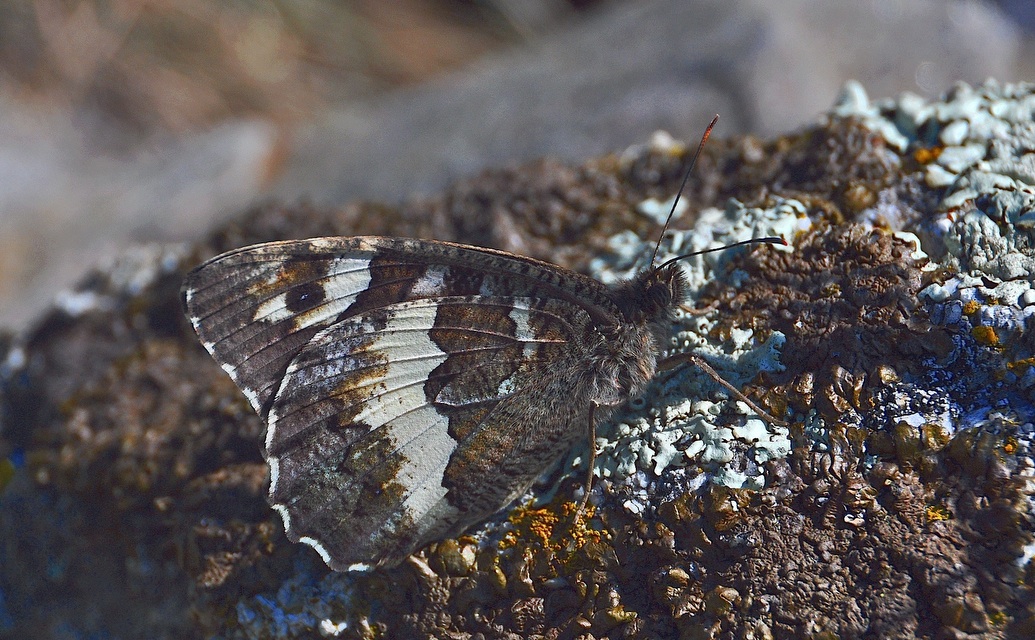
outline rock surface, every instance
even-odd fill
[[[606,281],[643,264],[660,228],[651,212],[677,188],[687,150],[668,137],[577,165],[546,161],[481,174],[426,200],[397,207],[358,203],[335,209],[266,206],[254,209],[194,245],[138,246],[91,275],[25,332],[0,344],[0,534],[7,550],[0,570],[0,633],[12,637],[424,637],[548,638],[767,637],[1026,637],[1035,633],[1035,513],[1032,499],[1035,367],[1032,137],[1035,87],[991,84],[959,87],[936,103],[912,96],[872,103],[858,85],[849,86],[824,122],[789,137],[712,140],[685,195],[691,204],[662,246],[666,254],[778,231],[792,242],[789,253],[767,247],[687,264],[699,313],[689,313],[674,326],[673,350],[693,349],[789,425],[767,428],[689,366],[664,377],[601,430],[592,519],[573,525],[579,450],[525,500],[462,537],[432,545],[395,570],[365,574],[332,574],[309,547],[289,544],[265,499],[266,469],[258,452],[262,426],[234,385],[198,344],[180,310],[179,285],[187,268],[220,251],[264,240],[361,233],[437,237],[499,247],[580,269]]]

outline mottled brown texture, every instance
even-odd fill
[[[847,224],[821,227],[798,240],[793,253],[758,252],[743,260],[752,278],[735,290],[715,284],[699,304],[715,301],[722,317],[717,333],[723,337],[732,327],[750,327],[764,335],[778,330],[788,338],[780,357],[786,370],[770,378],[777,386],[773,395],[784,396],[799,412],[816,403],[829,416],[850,408],[871,408],[870,385],[880,383],[882,367],[901,374],[921,372],[923,358],[944,356],[953,346],[946,330],[930,324],[915,295],[932,280],[920,270],[924,263],[911,260],[912,245],[880,230],[868,231],[857,225]]]
[[[697,494],[684,493],[658,503],[658,519],[650,523],[609,508],[601,514],[607,542],[575,541],[579,531],[564,520],[554,521],[543,540],[525,545],[520,554],[497,559],[482,551],[476,563],[481,570],[463,578],[439,572],[422,591],[426,594],[421,608],[390,628],[401,634],[483,633],[487,637],[739,637],[752,632],[774,638],[815,636],[900,638],[937,637],[949,632],[966,637],[1020,637],[1031,624],[1033,601],[1029,586],[1016,587],[1023,574],[1013,561],[1030,538],[1014,519],[1028,497],[1022,482],[1005,479],[995,466],[996,450],[983,447],[967,449],[966,456],[991,462],[980,475],[971,475],[951,456],[944,457],[924,476],[890,461],[866,471],[857,455],[862,432],[845,433],[828,454],[800,450],[772,471],[782,482],[759,492],[712,488]],[[507,597],[492,592],[490,567],[506,576]],[[948,521],[931,518],[931,503],[945,504],[953,515]],[[538,520],[520,521],[519,534],[535,540]],[[865,515],[861,522],[845,522],[844,513]]]
[[[495,400],[499,394],[498,390],[503,382],[515,375],[522,363],[524,347],[522,341],[514,339],[515,323],[510,316],[511,308],[501,302],[493,305],[450,304],[438,307],[434,328],[427,335],[449,357],[433,371],[425,390],[429,401],[439,406],[440,411],[449,412],[455,405],[477,405]],[[450,435],[459,440],[466,436],[478,422],[464,427],[450,419]],[[480,412],[478,407],[466,407]]]

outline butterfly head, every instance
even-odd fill
[[[621,309],[627,322],[639,324],[664,322],[673,320],[676,311],[687,299],[689,287],[686,277],[675,263],[646,269],[630,280],[619,284],[615,289],[615,301]]]
[[[653,317],[672,315],[677,308],[685,303],[687,299],[689,286],[686,277],[677,264],[672,264],[662,268],[652,269],[647,272],[647,307]]]
[[[641,272],[630,280],[618,284],[613,287],[615,303],[622,311],[627,322],[641,323],[662,323],[673,320],[677,309],[686,302],[689,294],[689,284],[686,276],[679,267],[678,263],[682,260],[698,255],[724,250],[744,245],[764,243],[786,245],[786,241],[779,237],[756,238],[677,256],[657,266],[653,266]]]

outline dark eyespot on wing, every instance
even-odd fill
[[[293,288],[289,290],[285,296],[285,308],[290,312],[294,314],[302,314],[322,304],[326,301],[326,295],[324,287],[320,282],[311,281]]]
[[[320,253],[318,242],[260,245],[222,255],[198,267],[185,279],[184,292],[187,312],[203,344],[232,377],[261,416],[289,361],[320,330],[336,320],[368,286],[371,252],[351,249],[339,255]]]

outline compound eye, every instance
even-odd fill
[[[669,304],[671,300],[671,292],[668,286],[664,283],[659,282],[650,287],[649,293],[652,303],[658,307],[663,307]]]

